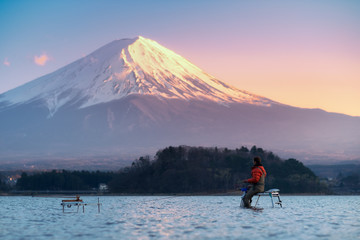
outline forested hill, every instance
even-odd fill
[[[240,181],[251,177],[251,168],[253,164],[253,157],[260,156],[267,173],[265,189],[278,188],[284,193],[328,193],[327,187],[321,184],[318,179],[312,171],[300,162],[294,159],[282,160],[277,156],[271,152],[265,151],[261,148],[254,146],[250,149],[243,147],[233,150],[228,149],[180,146],[178,147],[169,147],[162,150],[158,151],[153,160],[148,156],[140,158],[132,163],[132,166],[121,170],[110,183],[111,191],[126,193],[186,193],[209,192],[225,192],[235,190],[237,187],[246,186]]]
[[[72,190],[84,190],[97,189],[100,183],[108,184],[110,192],[117,193],[151,194],[164,193],[223,193],[233,191],[247,185],[241,181],[251,177],[251,170],[254,156],[260,156],[267,173],[265,189],[279,188],[282,193],[329,193],[328,188],[321,184],[319,180],[311,170],[295,159],[282,160],[274,154],[254,146],[250,149],[243,147],[233,150],[225,148],[211,148],[179,146],[177,147],[168,147],[157,152],[153,159],[148,156],[141,157],[133,162],[131,166],[124,168],[117,172],[59,171],[44,172],[31,175],[23,173],[16,186],[17,190],[47,190],[51,191]]]

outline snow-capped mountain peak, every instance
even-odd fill
[[[50,117],[63,105],[72,101],[81,101],[82,108],[123,98],[131,94],[139,94],[152,95],[162,98],[193,100],[193,99],[214,101],[223,104],[234,102],[241,102],[269,106],[273,101],[237,89],[222,82],[209,75],[181,56],[151,40],[140,36],[133,39],[116,40],[104,46],[87,56],[64,67],[50,74],[46,75],[17,88],[0,95],[0,102],[6,102],[7,106],[37,100],[43,100],[49,110]]]
[[[28,162],[47,163],[47,169],[62,168],[60,164],[73,164],[82,167],[92,164],[95,166],[106,165],[110,162],[118,166],[119,156],[133,159],[144,154],[150,154],[163,147],[180,145],[232,147],[260,145],[272,149],[279,149],[290,157],[294,154],[299,154],[309,159],[359,159],[360,122],[359,118],[312,109],[302,109],[281,104],[234,88],[216,79],[177,54],[153,41],[142,37],[131,39],[115,40],[90,54],[54,72],[0,95],[0,161],[6,161],[13,165],[12,159],[22,166]]]

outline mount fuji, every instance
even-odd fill
[[[360,159],[360,118],[334,113],[329,113],[319,109],[305,109],[293,107],[238,89],[218,80],[200,69],[184,58],[154,41],[141,37],[113,41],[85,57],[49,74],[0,95],[0,162],[4,166],[14,166],[35,165],[35,167],[62,167],[67,166],[83,168],[113,166],[120,159],[130,159],[145,154],[151,154],[160,148],[172,145],[184,145],[234,147],[256,145],[264,147],[287,157],[297,157],[303,160],[341,160]]]

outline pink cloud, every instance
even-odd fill
[[[50,59],[50,57],[45,53],[41,54],[43,55],[38,56],[34,56],[34,60],[35,64],[39,65],[40,66],[44,66]]]
[[[11,65],[7,58],[6,57],[3,63],[5,66],[10,66]]]

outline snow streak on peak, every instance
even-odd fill
[[[7,104],[17,104],[34,100],[43,100],[48,108],[51,116],[64,104],[73,101],[82,101],[82,108],[122,98],[131,94],[141,94],[152,95],[162,98],[166,98],[190,100],[194,99],[214,101],[223,104],[239,102],[269,106],[273,101],[237,89],[221,82],[203,71],[179,55],[152,40],[140,36],[133,39],[116,40],[100,48],[91,54],[50,74],[37,79],[29,83],[0,95],[0,102],[7,102]]]

